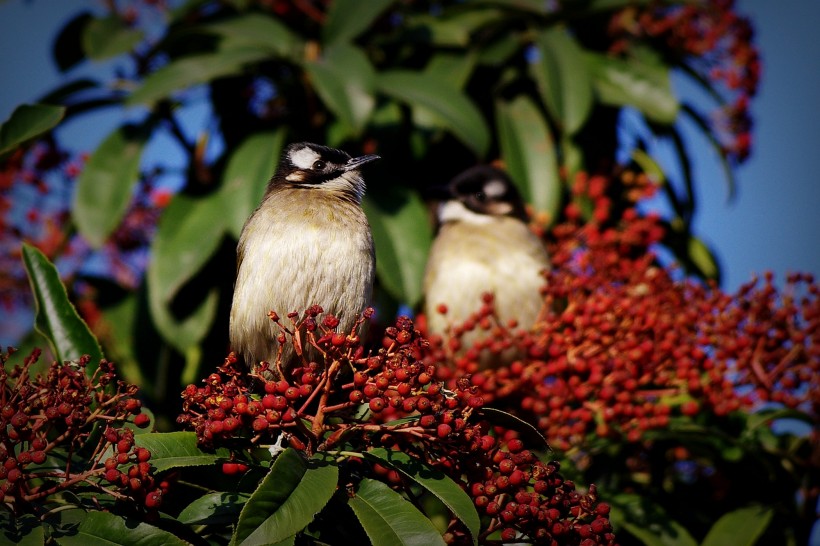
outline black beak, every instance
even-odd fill
[[[344,166],[344,170],[347,171],[358,169],[358,168],[367,163],[380,159],[380,156],[376,155],[365,155],[355,158],[351,158]]]

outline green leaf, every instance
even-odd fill
[[[432,57],[424,69],[424,73],[429,77],[434,78],[446,83],[456,89],[463,89],[474,69],[477,61],[477,56],[474,54],[458,54],[443,52],[439,52]]]
[[[147,271],[149,308],[159,331],[166,340],[183,353],[201,340],[214,318],[218,297],[217,289],[212,290],[196,311],[182,321],[176,320],[170,312],[169,306],[175,296],[187,281],[193,277],[218,249],[225,231],[227,219],[221,192],[216,192],[204,197],[192,197],[181,194],[176,195],[162,214],[152,248],[152,258]]]
[[[149,105],[176,92],[223,77],[242,73],[246,65],[263,60],[271,55],[261,48],[248,47],[237,49],[230,49],[213,53],[194,55],[177,59],[164,66],[144,79],[142,85],[135,90],[125,101],[126,106],[133,106],[139,104]]]
[[[62,546],[109,546],[114,544],[126,546],[186,546],[188,543],[168,532],[152,525],[134,520],[127,519],[105,511],[89,511],[76,528],[76,534],[60,536],[56,541]]]
[[[473,539],[473,544],[476,544],[480,530],[480,518],[471,499],[458,484],[442,472],[428,466],[417,459],[403,452],[390,450],[382,448],[376,448],[364,453],[366,457],[375,459],[392,467],[401,472],[434,495],[466,526]]]
[[[538,86],[541,96],[551,115],[568,134],[574,134],[584,125],[588,118],[593,106],[593,92],[591,76],[584,60],[582,48],[564,27],[550,27],[540,33],[536,41],[540,52],[540,61],[530,64],[530,71]]]
[[[8,512],[4,512],[0,517],[0,541],[4,544],[14,544],[20,546],[42,546],[45,542],[45,532],[44,525],[39,521],[38,517],[32,514],[23,514],[15,517],[11,516]]]
[[[239,544],[247,546],[273,544],[286,540],[306,527],[329,501],[336,489],[338,478],[338,467],[331,464],[317,464],[319,459],[313,458],[310,463],[306,461],[292,448],[288,448],[277,457],[268,474],[248,501],[240,515],[232,541],[233,546]]]
[[[667,182],[665,173],[659,163],[647,153],[639,148],[632,151],[631,157],[633,161],[635,161],[644,173],[648,176],[650,181],[659,185],[663,185]]]
[[[125,24],[121,18],[115,15],[109,17],[92,19],[84,25],[82,36],[82,43],[84,51],[89,58],[95,60],[105,59],[129,52],[143,39],[143,32]]]
[[[444,540],[428,518],[406,499],[383,483],[372,479],[365,478],[361,482],[354,497],[348,499],[348,504],[352,509],[370,539],[373,546],[398,546],[423,545],[427,546],[444,545]]]
[[[633,106],[651,120],[663,124],[673,124],[680,109],[680,105],[673,93],[668,68],[661,61],[647,55],[637,56],[626,60],[588,51],[584,56],[593,78],[593,85],[599,100],[605,104],[616,106]]]
[[[522,95],[509,102],[497,102],[497,109],[498,138],[502,156],[507,170],[521,192],[525,200],[529,202],[538,210],[548,213],[552,220],[557,218],[561,200],[561,186],[553,138],[541,113],[528,97]]]
[[[198,33],[214,34],[221,37],[224,41],[219,49],[241,49],[251,47],[265,50],[270,54],[296,60],[302,51],[302,40],[284,25],[273,17],[257,13],[249,13],[221,21],[197,26],[191,30]]]
[[[411,306],[417,305],[422,296],[422,282],[427,258],[433,235],[428,220],[428,214],[424,204],[416,193],[399,186],[394,186],[386,190],[388,194],[379,200],[367,196],[362,203],[370,224],[378,259],[376,261],[377,274],[382,285],[394,299],[404,302]]]
[[[195,432],[171,432],[169,433],[152,433],[135,435],[135,445],[148,449],[152,454],[150,462],[157,473],[176,468],[213,465],[219,460],[231,457],[228,448],[218,448],[211,452],[205,452],[198,447]]]
[[[84,29],[93,18],[90,12],[83,12],[74,17],[62,27],[53,43],[52,50],[52,54],[55,62],[58,68],[61,72],[65,72],[85,59],[85,53],[82,44],[82,37],[84,33]]]
[[[72,204],[72,217],[78,230],[93,248],[100,248],[125,217],[135,187],[139,178],[139,167],[144,147],[150,134],[146,126],[125,125],[117,129],[108,136],[92,154],[79,177]]]
[[[468,97],[444,82],[417,72],[402,70],[393,70],[380,73],[376,79],[376,87],[385,94],[398,99],[415,107],[421,107],[434,113],[445,127],[479,156],[484,156],[489,148],[490,140],[490,133],[482,114]]]
[[[735,546],[753,546],[769,525],[773,516],[773,508],[757,506],[751,506],[735,510],[722,516],[712,527],[700,546],[722,546],[728,544]]]
[[[99,344],[69,299],[65,288],[60,279],[57,269],[40,250],[24,242],[22,250],[23,258],[35,302],[36,321],[35,326],[38,332],[47,338],[58,361],[76,360],[85,354],[90,355],[89,373],[98,367],[99,361],[103,356]]]
[[[280,128],[274,131],[269,131],[252,134],[236,147],[229,157],[223,176],[220,192],[222,196],[228,231],[234,238],[238,239],[245,222],[262,199],[268,182],[276,169],[286,134],[286,128]]]
[[[236,520],[245,504],[251,496],[247,493],[235,492],[214,492],[203,496],[192,502],[181,511],[177,519],[181,523],[188,525],[232,525]]]
[[[323,40],[325,44],[331,45],[343,42],[348,42],[354,39],[372,25],[373,21],[379,17],[395,0],[369,0],[365,2],[358,0],[333,0],[330,4],[325,22],[322,28]]]
[[[48,131],[57,125],[63,118],[66,111],[65,107],[46,104],[25,104],[17,107],[6,121],[0,127],[0,156],[4,155],[27,141]]]
[[[718,279],[720,274],[719,267],[712,253],[704,242],[694,236],[690,236],[687,245],[687,252],[689,260],[694,264],[705,278],[714,279]]]
[[[313,83],[316,91],[331,111],[344,123],[358,133],[362,130],[374,107],[373,86],[375,72],[364,53],[356,47],[345,44],[338,44],[325,50],[319,60],[306,63],[305,68]]]

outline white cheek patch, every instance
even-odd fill
[[[295,167],[304,170],[310,169],[315,161],[319,159],[320,155],[314,150],[308,147],[304,147],[290,153],[290,160]]]
[[[449,200],[440,205],[438,212],[439,222],[444,223],[450,221],[460,221],[475,224],[486,224],[492,222],[492,217],[476,213],[465,207],[461,202],[454,200]]]
[[[505,183],[499,180],[490,180],[483,185],[483,190],[486,195],[491,198],[496,198],[500,197],[506,193],[506,187]]]

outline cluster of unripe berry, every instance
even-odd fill
[[[150,418],[142,411],[141,402],[134,398],[137,387],[117,381],[113,365],[103,359],[94,373],[88,374],[89,357],[83,357],[78,362],[53,363],[46,374],[32,377],[30,370],[41,355],[37,349],[22,364],[7,370],[7,363],[11,353],[0,355],[4,367],[0,375],[0,493],[15,512],[24,513],[34,503],[81,483],[99,491],[112,494],[117,499],[135,501],[150,509],[158,508],[162,492],[151,475],[150,452],[134,445],[134,431],[124,427],[125,422],[143,428],[150,424]],[[53,456],[60,462],[58,469],[47,461]],[[67,455],[73,453],[87,453],[87,457],[75,458]]]

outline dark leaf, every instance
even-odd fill
[[[332,45],[353,40],[365,30],[392,4],[395,0],[369,0],[365,3],[358,0],[335,0],[330,3],[325,22],[322,28],[323,40],[326,45]]]
[[[193,314],[181,322],[174,319],[168,307],[180,288],[197,273],[218,248],[226,229],[226,218],[221,194],[217,192],[205,197],[193,197],[177,194],[163,212],[152,247],[152,258],[147,271],[148,294],[150,310],[160,332],[166,340],[179,350],[183,352],[201,340],[213,320],[218,296],[216,289],[211,292]]]
[[[680,106],[672,90],[668,67],[655,57],[645,54],[627,59],[618,58],[596,53],[588,52],[584,55],[593,78],[593,83],[598,99],[605,104],[617,106],[631,106],[639,110],[649,119],[658,123],[669,125],[673,123],[677,117]]]
[[[567,133],[574,134],[584,125],[591,111],[593,103],[593,91],[591,77],[583,56],[583,50],[574,38],[562,27],[550,27],[540,33],[536,42],[539,46],[540,60],[530,64],[530,71],[538,86],[541,96],[551,115]]]
[[[371,226],[377,255],[376,266],[379,279],[385,289],[396,299],[414,307],[420,300],[422,295],[422,283],[427,257],[432,240],[432,231],[429,225],[426,207],[417,194],[404,188],[396,187],[391,189],[383,204],[371,198],[365,198],[363,206]]]
[[[274,544],[285,540],[304,529],[331,498],[337,487],[338,475],[338,467],[331,464],[317,464],[319,460],[305,461],[293,448],[288,448],[277,457],[268,474],[248,501],[242,511],[231,544],[247,546]]]
[[[52,52],[56,65],[61,72],[65,72],[85,59],[85,52],[82,43],[82,38],[86,26],[94,18],[90,12],[83,12],[71,19],[59,32],[53,44]]]
[[[439,118],[443,127],[450,131],[479,156],[484,156],[489,148],[490,136],[489,129],[481,113],[468,97],[445,83],[419,73],[405,70],[393,70],[378,74],[375,85],[381,92],[407,103],[412,106],[428,110]]]
[[[509,102],[497,102],[497,113],[498,137],[502,157],[509,173],[525,200],[531,203],[536,209],[547,213],[552,221],[557,218],[561,201],[561,187],[554,142],[545,120],[542,115],[529,98],[522,95]]]
[[[230,155],[224,173],[220,191],[222,195],[228,231],[234,238],[238,239],[245,221],[260,203],[268,183],[275,171],[284,143],[286,131],[283,127],[276,130],[252,134],[236,147]]]
[[[36,137],[48,131],[57,125],[62,119],[65,113],[65,107],[46,104],[25,104],[17,107],[10,116],[0,127],[0,156],[4,155],[31,139]]]
[[[348,504],[352,509],[368,536],[373,546],[400,546],[423,545],[427,546],[444,545],[444,540],[428,518],[406,499],[383,483],[372,479],[365,478],[361,482],[354,496],[348,500]]]
[[[243,15],[217,22],[201,25],[191,29],[197,32],[214,34],[223,38],[220,50],[256,48],[266,51],[270,54],[297,61],[302,53],[302,39],[273,17],[264,15],[260,13],[249,13]]]
[[[72,218],[78,230],[93,248],[101,248],[111,234],[119,225],[125,216],[133,194],[133,190],[139,179],[139,167],[144,147],[150,135],[149,128],[127,125],[118,128],[103,141],[90,157],[79,177],[72,204]]]
[[[403,452],[390,450],[382,448],[376,448],[364,453],[366,457],[373,458],[394,468],[401,472],[434,495],[463,523],[470,533],[473,539],[473,544],[477,544],[478,535],[480,530],[480,519],[472,500],[459,485],[441,471],[432,468]]]
[[[741,508],[724,515],[713,524],[700,546],[722,546],[728,544],[735,546],[754,546],[759,538],[767,528],[773,516],[773,511],[771,507],[752,506]]]
[[[338,44],[325,50],[322,56],[317,61],[305,63],[305,68],[311,79],[317,92],[327,106],[341,121],[352,129],[355,134],[362,130],[374,107],[373,85],[375,73],[367,58],[361,50],[353,46],[345,44]]]
[[[250,497],[248,493],[234,492],[216,492],[202,496],[191,503],[182,510],[177,518],[182,523],[188,525],[232,525],[237,519],[241,510]]]
[[[82,41],[83,49],[89,58],[95,60],[102,60],[132,51],[135,46],[143,39],[143,34],[140,30],[127,26],[121,18],[115,15],[104,18],[95,18],[87,22],[84,26],[82,34]]]
[[[26,243],[22,250],[24,262],[35,302],[36,328],[49,342],[58,361],[76,360],[86,354],[90,356],[89,371],[95,370],[103,356],[99,344],[68,298],[66,290],[60,279],[57,269],[40,250]]]
[[[177,468],[214,465],[218,460],[229,458],[230,452],[225,448],[218,448],[212,451],[206,452],[200,449],[197,444],[195,432],[170,432],[168,433],[151,433],[135,435],[135,445],[148,449],[151,453],[150,461],[156,472],[162,472],[170,469]]]
[[[58,541],[61,546],[110,546],[114,544],[126,546],[186,546],[188,543],[178,538],[169,532],[149,524],[124,518],[108,512],[100,511],[90,511],[80,522],[75,534],[68,534],[60,537]]]
[[[136,89],[126,100],[126,105],[131,106],[139,104],[150,104],[167,97],[173,93],[185,90],[196,85],[201,84],[223,77],[242,73],[246,65],[263,60],[271,55],[264,50],[252,47],[242,49],[232,49],[213,53],[194,55],[177,59],[171,62],[145,78],[141,86]]]

